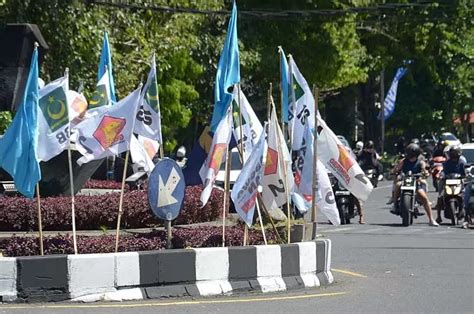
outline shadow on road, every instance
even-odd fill
[[[377,226],[394,227],[405,227],[400,223],[370,223],[367,225]]]

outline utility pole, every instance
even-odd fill
[[[384,98],[385,100],[384,91],[384,68],[382,68],[380,75],[380,96],[381,112],[380,116],[381,120],[381,154],[383,157],[384,150],[385,130],[385,119],[384,115],[385,109]]]

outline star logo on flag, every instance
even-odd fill
[[[44,96],[39,100],[39,104],[40,108],[43,113],[45,119],[49,126],[52,132],[54,132],[69,122],[69,120],[66,95],[62,87],[58,87],[49,93]]]
[[[107,90],[105,85],[98,85],[89,103],[89,109],[92,109],[107,105],[108,101],[108,99]]]
[[[264,175],[269,175],[274,174],[277,172],[278,162],[278,152],[270,148],[268,148],[266,162],[265,166]]]
[[[117,118],[108,116],[104,116],[102,120],[96,130],[93,134],[94,137],[100,144],[104,149],[107,149],[122,140],[123,140],[123,136],[121,132],[125,126],[126,120],[121,118]]]
[[[222,160],[225,154],[227,148],[227,144],[225,143],[219,143],[214,146],[214,149],[209,159],[209,164],[208,168],[213,169],[216,175],[219,170]]]

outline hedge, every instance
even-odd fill
[[[75,196],[76,226],[77,230],[88,230],[111,229],[116,228],[117,215],[119,204],[119,193],[109,193],[95,196],[79,195]],[[28,231],[37,230],[37,209],[36,200],[32,200],[22,197],[0,197],[0,231]],[[192,186],[186,188],[182,211],[174,223],[179,224],[186,224],[213,221],[220,217],[223,201],[223,192],[217,189],[212,191],[208,204],[201,209],[199,199],[203,186]],[[155,217],[148,205],[147,191],[129,191],[124,194],[122,228],[135,228],[154,227],[163,223]],[[43,230],[58,231],[71,230],[71,198],[64,196],[41,198],[42,218]]]
[[[182,228],[173,228],[173,236],[172,243],[174,248],[222,247],[222,227],[214,227],[206,226],[204,227]],[[137,234],[121,237],[119,244],[119,252],[134,251],[139,251],[160,250],[165,248],[166,244],[166,236],[165,231],[159,230],[144,234]],[[0,247],[6,257],[39,255],[39,247],[38,238],[34,237],[23,237],[13,236],[11,238],[0,240]],[[110,253],[115,251],[115,235],[104,235],[96,237],[79,236],[77,240],[79,254],[94,253]],[[44,252],[46,255],[57,254],[73,254],[73,238],[68,234],[66,235],[48,236],[44,238]],[[243,235],[244,231],[242,226],[235,226],[226,228],[226,235],[225,246],[240,246],[243,242]],[[256,245],[263,244],[263,237],[260,231],[256,230],[250,229],[248,234],[249,240],[249,245]],[[268,243],[277,243],[275,234],[267,230],[266,236]]]

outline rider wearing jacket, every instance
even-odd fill
[[[380,163],[378,159],[378,155],[374,148],[374,142],[370,140],[365,144],[365,145],[363,149],[361,150],[357,156],[357,160],[359,164],[364,171],[368,169],[375,169],[377,173],[377,177],[379,177],[383,172],[383,167],[381,163]]]
[[[406,148],[406,157],[401,160],[398,165],[394,168],[395,173],[401,173],[407,174],[410,172],[413,174],[421,174],[425,179],[429,174],[426,169],[425,161],[419,158],[422,152],[420,146],[414,143],[410,143]],[[426,181],[421,178],[417,180],[416,193],[423,205],[429,220],[429,226],[439,226],[437,222],[433,219],[431,207],[426,191]],[[399,211],[397,201],[400,195],[401,186],[402,182],[397,182],[394,189],[393,194],[393,198],[395,201],[395,209],[391,212],[396,214]]]
[[[440,186],[439,191],[438,202],[436,206],[437,210],[437,217],[436,221],[441,224],[442,220],[441,215],[441,210],[444,206],[443,201],[444,185],[445,181],[444,178],[449,175],[458,174],[462,177],[466,176],[465,175],[465,158],[462,158],[462,152],[460,146],[451,146],[448,152],[448,159],[443,164],[443,180],[440,181]],[[465,216],[462,211],[460,217]]]

